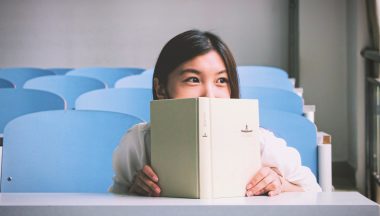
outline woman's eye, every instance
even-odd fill
[[[219,80],[218,78],[218,83],[228,83],[228,79],[226,78],[220,78]]]
[[[199,83],[199,79],[195,77],[191,77],[185,80],[186,82]]]

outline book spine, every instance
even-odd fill
[[[212,176],[211,153],[211,146],[210,113],[210,102],[208,98],[199,98],[198,109],[198,124],[199,132],[199,194],[202,199],[212,198]]]

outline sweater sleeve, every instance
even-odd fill
[[[284,178],[290,182],[299,186],[306,192],[311,191],[316,192],[320,192],[321,188],[317,182],[315,176],[308,167],[302,166],[301,162],[301,158],[299,152],[295,148],[287,146],[286,141],[282,139],[277,137],[271,132],[265,129],[260,128],[260,138],[261,148],[262,162],[263,166],[276,167],[280,171]]]
[[[147,126],[147,123],[141,123],[134,126],[128,130],[121,140],[119,144],[115,149],[113,155],[113,168],[115,174],[113,178],[113,183],[109,190],[110,192],[120,194],[127,194],[130,187],[134,177],[137,172],[142,169],[145,164],[147,164],[147,159],[145,147],[144,137]]]

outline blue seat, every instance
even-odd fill
[[[273,88],[259,87],[241,87],[240,90],[241,98],[246,99],[259,99],[259,105],[260,109],[271,109],[289,112],[301,115],[303,114],[303,99],[293,92],[280,89]]]
[[[98,89],[102,89],[105,88],[105,84],[99,80],[87,77],[73,76],[45,76],[41,77],[35,78],[28,81],[24,84],[24,88],[29,89],[34,89],[48,91],[56,94],[60,96],[66,100],[68,109],[73,109],[75,106],[75,100],[82,94],[86,92]]]
[[[293,85],[289,79],[287,77],[279,75],[274,75],[275,73],[256,72],[254,71],[242,69],[238,69],[239,83],[241,87],[262,87],[277,88],[289,91],[293,91]]]
[[[316,177],[318,176],[317,167],[318,163],[317,156],[318,149],[317,148],[317,130],[315,124],[303,117],[292,113],[272,110],[261,109],[259,119],[260,117],[260,127],[265,128],[273,132],[276,136],[284,139],[287,143],[287,145],[296,148],[300,153],[303,165],[309,167]]]
[[[133,75],[136,73],[136,69],[134,67],[130,70],[125,69],[121,68],[114,68],[98,67],[95,67],[91,68],[83,68],[75,69],[71,71],[70,71],[65,75],[76,76],[83,76],[97,79],[105,83],[106,83],[108,88],[113,88],[116,81],[124,77]]]
[[[283,78],[288,79],[288,73],[280,68],[268,66],[238,66],[237,69],[238,72],[244,74],[250,73],[251,74],[258,75],[263,74],[268,75],[272,77],[279,77]]]
[[[152,89],[152,84],[154,69],[148,69],[138,75],[125,77],[119,80],[115,83],[115,88],[145,88]]]
[[[0,78],[5,79],[11,82],[15,85],[16,88],[22,88],[22,87],[27,80],[38,77],[43,76],[51,75],[55,75],[54,72],[48,70],[33,68],[2,68],[4,69],[0,69]]]
[[[134,74],[132,75],[136,75],[140,74],[146,70],[146,69],[134,67],[119,67],[118,69],[124,70],[129,71],[127,72]]]
[[[48,68],[47,70],[53,71],[56,75],[64,75],[68,72],[74,69],[72,68]]]
[[[4,128],[8,122],[19,116],[30,113],[35,112],[50,110],[64,109],[66,108],[64,99],[57,95],[52,93],[38,90],[24,89],[7,89],[3,88],[5,89],[0,89],[0,99],[1,103],[0,108],[0,133],[3,133]]]
[[[150,102],[153,98],[151,89],[147,89],[127,88],[119,89],[115,88],[113,89],[104,89],[88,92],[82,95],[77,99],[75,107],[78,110],[99,110],[117,112],[128,114],[136,116],[145,121],[150,122]]]
[[[10,122],[5,129],[4,134],[3,159],[3,170],[1,182],[2,192],[58,192],[93,193],[106,193],[112,182],[113,173],[112,166],[112,153],[126,131],[133,125],[140,122],[138,118],[128,115],[119,113],[92,111],[60,110],[62,111],[47,111],[25,115]]]
[[[0,77],[0,88],[15,88],[15,85],[11,82],[5,79],[1,79]]]

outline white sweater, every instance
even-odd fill
[[[110,192],[121,194],[126,194],[131,184],[136,173],[143,168],[146,164],[150,165],[150,151],[151,147],[150,142],[150,125],[147,123],[141,123],[132,127],[123,137],[113,154],[113,168],[115,172],[115,175],[113,179],[113,184],[110,188]],[[317,182],[315,177],[309,168],[301,165],[301,159],[299,153],[295,148],[289,147],[283,139],[277,137],[271,132],[261,127],[259,131],[262,161],[262,166],[273,167],[277,168],[285,179],[292,183],[302,187],[304,191],[309,191],[320,192],[321,189]]]

